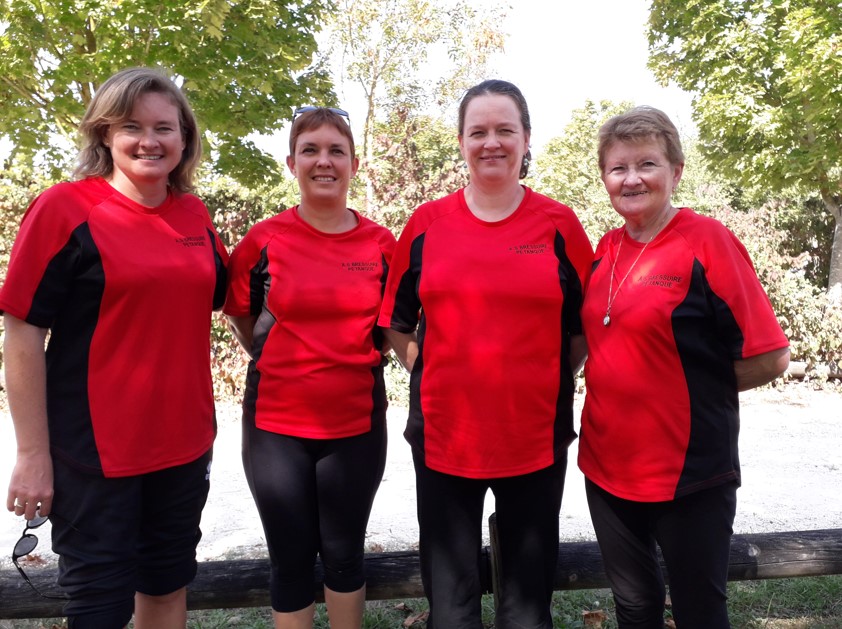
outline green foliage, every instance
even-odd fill
[[[242,185],[230,177],[209,175],[201,178],[196,193],[207,206],[212,219],[222,240],[229,249],[236,245],[249,229],[256,223],[298,203],[294,180],[286,178],[275,186],[262,186],[250,188]]]
[[[369,209],[369,217],[396,232],[400,232],[414,209],[420,204],[446,195],[467,184],[467,171],[461,158],[455,128],[440,119],[423,115],[414,117],[407,108],[401,107],[391,111],[385,122],[376,124],[372,147],[377,158],[370,163],[367,173],[373,187],[376,209]]]
[[[732,626],[749,629],[835,629],[842,626],[842,576],[825,576],[819,577],[750,581],[728,584],[728,605]]]
[[[575,210],[594,246],[604,233],[622,224],[622,220],[612,207],[600,176],[597,153],[599,128],[611,117],[624,112],[635,105],[629,102],[614,103],[609,101],[597,103],[587,100],[584,106],[573,111],[570,123],[565,127],[564,134],[549,141],[532,165],[533,179],[531,184],[535,190],[568,205]],[[691,207],[703,213],[715,208],[733,206],[740,191],[732,184],[722,182],[710,172],[693,138],[685,138],[683,142],[686,160],[684,174],[675,196],[680,205]]]
[[[462,185],[463,179],[455,163],[458,159],[455,124],[445,122],[456,110],[459,98],[467,88],[485,78],[490,57],[503,49],[504,36],[499,27],[504,16],[499,8],[478,9],[467,0],[340,0],[340,8],[331,27],[330,56],[342,81],[362,90],[366,107],[362,137],[358,141],[361,164],[358,184],[352,192],[358,207],[365,213],[398,230],[420,200],[426,201]],[[434,77],[427,70],[433,63],[437,69]],[[397,193],[402,188],[409,192],[405,197]]]
[[[374,125],[380,111],[402,105],[413,111],[424,111],[431,107],[452,107],[463,91],[481,78],[491,54],[502,50],[504,37],[498,26],[504,16],[498,8],[479,10],[464,0],[445,2],[433,0],[340,0],[340,9],[332,26],[331,44],[343,78],[361,87],[365,95],[367,107],[364,136],[360,142],[363,156],[368,157],[368,143],[375,132]],[[425,68],[429,62],[436,62],[436,77],[425,76]]]
[[[781,210],[776,218],[779,227],[789,235],[781,244],[783,252],[796,260],[796,265],[802,269],[806,278],[815,286],[827,286],[829,277],[830,259],[834,229],[834,221],[828,214],[822,211],[822,202],[816,197],[804,199],[784,200]]]
[[[819,287],[810,282],[804,269],[804,254],[794,257],[786,253],[786,244],[791,238],[784,219],[790,214],[782,202],[771,202],[751,212],[736,211],[726,207],[715,210],[710,213],[732,230],[746,247],[753,261],[761,282],[765,288],[784,331],[789,338],[793,360],[804,361],[808,363],[808,377],[824,381],[830,373],[842,373],[842,312]]]
[[[246,138],[253,133],[270,133],[279,130],[297,104],[330,99],[331,86],[325,72],[311,63],[317,48],[315,37],[331,5],[331,0],[309,0],[301,3],[284,0],[217,0],[178,2],[171,0],[125,0],[119,3],[105,0],[0,0],[0,132],[11,140],[16,155],[29,163],[39,156],[52,167],[54,176],[69,169],[68,151],[55,143],[57,134],[72,143],[80,119],[98,84],[118,70],[132,66],[162,66],[178,78],[198,117],[207,145],[220,171],[250,184],[279,180],[281,172],[277,164]]]
[[[627,110],[634,105],[629,102],[613,103],[605,100],[597,104],[588,100],[583,107],[573,111],[571,120],[565,128],[563,135],[549,141],[542,152],[537,156],[531,168],[533,189],[573,208],[576,212],[594,246],[605,232],[620,225],[622,221],[612,207],[600,177],[597,154],[597,136],[599,128],[611,117]]]
[[[285,180],[276,187],[264,186],[258,189],[249,189],[226,177],[206,177],[201,181],[197,193],[207,206],[213,221],[221,238],[230,251],[254,224],[272,216],[296,203],[296,197],[291,180]],[[248,357],[240,348],[229,328],[225,317],[220,313],[215,313],[212,322],[212,339],[211,362],[216,399],[241,398],[244,383]]]
[[[663,83],[674,81],[682,88],[695,93],[694,112],[703,152],[710,157],[713,171],[741,181],[746,187],[776,191],[791,189],[820,198],[826,211],[838,225],[842,222],[842,101],[842,12],[836,4],[807,0],[751,0],[747,2],[717,0],[653,0],[650,18],[650,65]],[[842,239],[838,230],[829,272],[829,287],[842,285]]]

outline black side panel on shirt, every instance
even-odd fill
[[[691,421],[690,436],[683,469],[676,490],[676,497],[735,480],[740,480],[737,440],[739,429],[739,400],[732,356],[733,348],[725,346],[721,339],[731,338],[741,345],[742,335],[728,305],[712,291],[700,261],[694,260],[689,290],[683,302],[672,313],[672,324],[675,341],[684,372],[689,397]]]
[[[554,428],[554,442],[553,449],[556,460],[566,449],[576,436],[573,424],[573,409],[574,379],[570,362],[571,345],[570,340],[571,335],[583,333],[580,313],[583,300],[583,288],[579,276],[566,253],[565,240],[557,231],[554,240],[554,252],[558,262],[559,281],[563,297],[561,319],[560,323],[562,343],[560,359],[560,377],[559,390],[556,406],[556,418]]]
[[[265,246],[261,251],[260,259],[250,273],[250,314],[258,317],[253,331],[252,346],[252,359],[249,363],[247,371],[243,405],[250,410],[252,418],[256,416],[256,403],[260,374],[255,366],[261,355],[271,328],[275,325],[276,319],[268,309],[264,307],[266,298],[270,291],[271,276],[268,269],[268,253]]]
[[[380,291],[381,301],[384,294],[388,273],[388,266],[385,255],[381,254],[381,268],[382,270],[380,278]],[[372,331],[372,338],[374,345],[378,350],[382,350],[384,341],[384,337],[383,330],[379,326],[375,325]],[[384,356],[384,363],[380,366],[385,366],[386,360]]]
[[[217,310],[223,307],[226,298],[227,282],[227,272],[222,259],[216,247],[216,239],[213,230],[207,228],[207,233],[209,241],[214,257],[214,265],[216,273],[216,280],[213,299],[213,309]]]
[[[405,333],[410,333],[415,330],[418,325],[418,312],[421,307],[419,292],[421,273],[423,250],[426,234],[421,234],[411,243],[409,266],[401,278],[396,292],[395,303],[390,325],[394,330]]]
[[[47,376],[47,411],[52,453],[71,465],[88,472],[101,472],[101,464],[94,439],[88,393],[88,383],[90,348],[99,317],[105,284],[105,277],[100,253],[92,237],[88,224],[84,222],[73,231],[67,243],[49,262],[34,299],[34,303],[42,303],[41,288],[56,282],[65,283],[60,293],[60,303],[55,303],[55,319],[49,322],[51,330],[46,356]],[[141,322],[126,321],[126,325],[137,325]],[[30,313],[33,321],[38,320],[38,315]],[[62,450],[55,447],[56,443],[63,444]],[[54,294],[52,287],[47,293]]]
[[[404,436],[413,448],[423,455],[425,445],[424,440],[424,418],[421,403],[421,387],[424,365],[423,354],[426,325],[425,316],[422,309],[420,321],[416,326],[412,321],[418,321],[418,311],[421,306],[420,298],[418,293],[421,279],[423,250],[425,235],[421,234],[411,244],[409,268],[401,279],[397,294],[392,320],[404,329],[417,330],[418,354],[410,378],[410,414]],[[402,307],[399,313],[397,310],[399,303]]]

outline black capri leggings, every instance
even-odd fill
[[[337,592],[354,592],[365,584],[363,564],[365,533],[374,497],[384,472],[387,444],[385,421],[375,421],[371,431],[357,436],[338,439],[307,439],[277,434],[256,428],[253,416],[246,412],[243,419],[243,460],[246,477],[263,524],[271,565],[270,591],[272,608],[278,612],[294,612],[314,603],[314,566],[317,554],[322,558],[325,587]]]

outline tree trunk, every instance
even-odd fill
[[[834,236],[831,250],[830,265],[828,287],[828,296],[832,304],[838,307],[842,307],[842,209],[839,204],[830,194],[822,194],[822,198],[825,205],[835,220]]]

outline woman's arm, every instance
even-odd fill
[[[29,324],[8,314],[4,314],[5,336],[4,351],[6,387],[9,406],[15,430],[17,446],[17,458],[11,477],[7,497],[7,509],[30,519],[34,518],[39,507],[41,516],[50,514],[53,495],[53,470],[50,451],[46,404],[46,365],[44,347],[47,330]],[[23,511],[14,507],[25,504]]]
[[[236,339],[250,358],[253,358],[252,353],[252,348],[254,327],[258,317],[254,315],[244,316],[245,317],[233,316],[228,316],[229,326]]]
[[[789,348],[787,347],[762,354],[745,359],[734,361],[734,367],[739,391],[744,391],[764,385],[772,381],[783,373],[789,364],[790,354]]]
[[[411,373],[418,354],[418,345],[416,332],[408,333],[402,333],[391,329],[383,328],[385,338],[394,351],[400,363]]]
[[[570,338],[570,362],[574,378],[582,368],[587,357],[588,351],[586,341],[584,335],[572,335]]]

